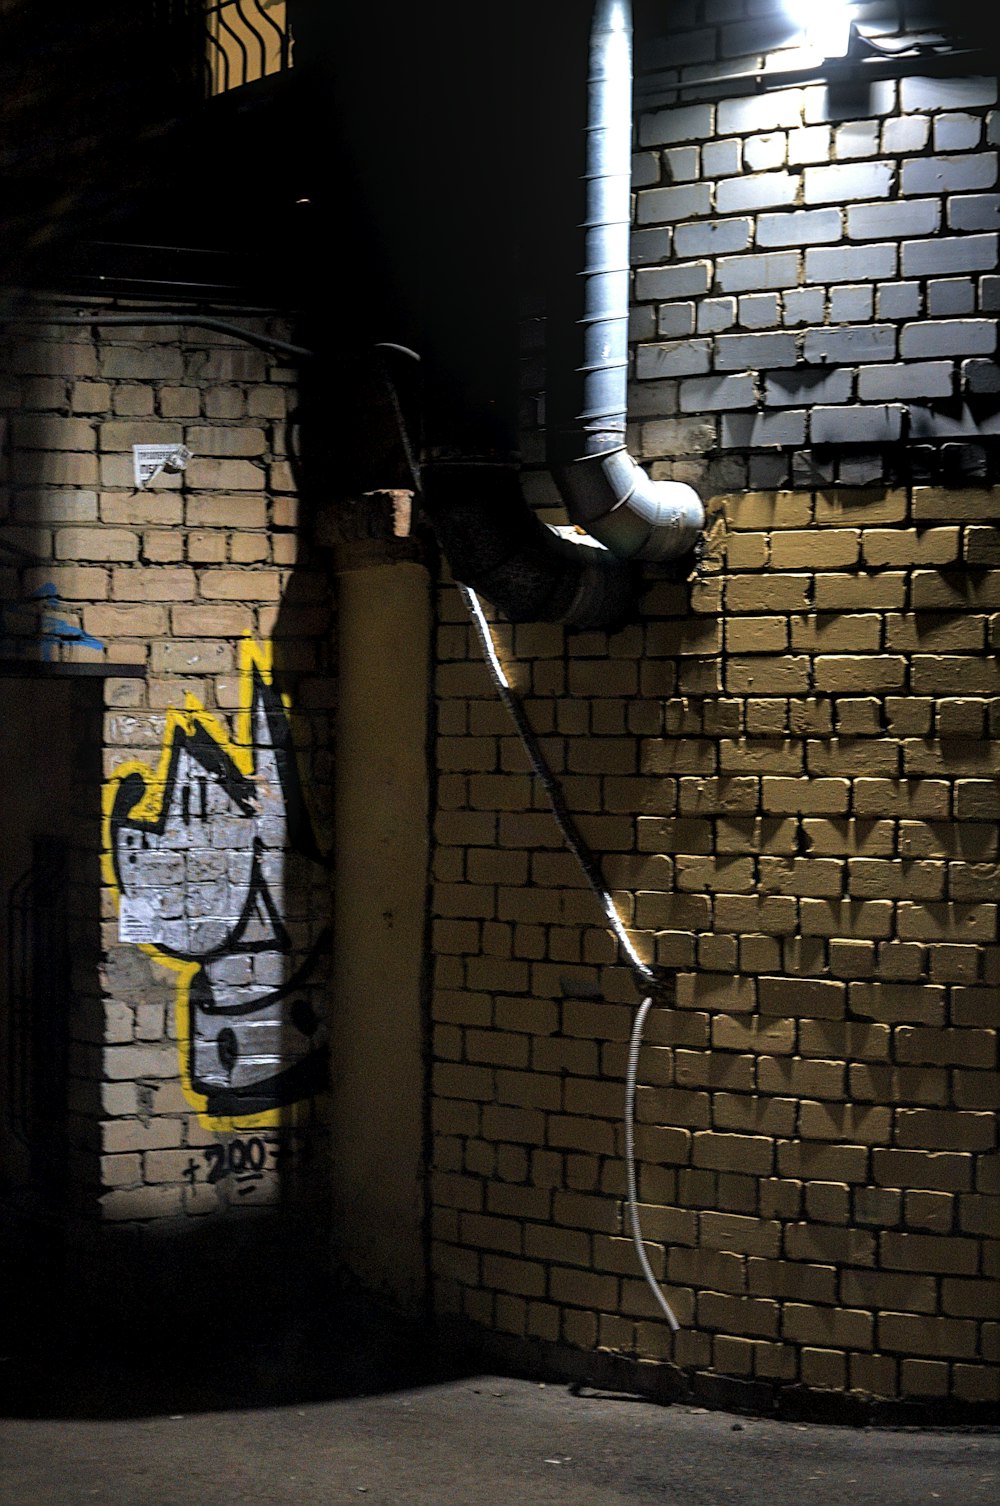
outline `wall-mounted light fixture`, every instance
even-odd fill
[[[852,0],[785,0],[785,10],[801,26],[807,46],[816,51],[825,59],[844,57],[848,55],[854,28]]]

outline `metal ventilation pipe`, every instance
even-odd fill
[[[705,522],[704,508],[695,490],[682,483],[651,480],[627,451],[626,432],[630,269],[630,195],[632,132],[632,0],[595,0],[591,27],[588,90],[584,288],[583,410],[580,415],[583,455],[554,472],[572,520],[620,558],[654,561],[674,558],[690,550]]]

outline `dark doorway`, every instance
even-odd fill
[[[74,1102],[86,1091],[86,1068],[95,1034],[91,1017],[99,1007],[102,677],[72,677],[71,668],[20,664],[0,667],[0,769],[3,781],[0,793],[0,1057],[3,1073],[3,1110],[0,1119],[0,1258],[28,1310],[34,1296],[59,1288],[69,1202],[87,1178],[77,1179],[72,1157],[89,1154],[72,1129]]]

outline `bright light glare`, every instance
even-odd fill
[[[786,12],[802,27],[807,44],[826,58],[842,57],[848,54],[852,21],[852,0],[785,0]]]

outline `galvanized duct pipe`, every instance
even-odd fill
[[[431,457],[420,468],[421,500],[456,579],[495,604],[510,621],[561,621],[577,627],[609,627],[634,614],[637,581],[630,561],[663,561],[690,551],[704,523],[703,505],[690,486],[650,480],[626,449],[632,101],[630,0],[595,0],[591,29],[587,127],[584,305],[583,411],[579,419],[579,458],[556,469],[556,478],[572,519],[600,546],[560,538],[538,521],[523,497],[516,467],[498,458],[504,446],[489,432],[482,413],[463,411],[464,386],[450,366],[442,383],[440,352],[428,362],[428,390],[433,393],[440,384],[451,400],[438,406],[429,427]],[[503,402],[491,411],[503,440]],[[482,359],[467,350],[456,355],[458,365]]]
[[[595,0],[590,38],[586,170],[586,214],[585,218],[583,408],[579,418],[582,430],[582,456],[554,472],[572,520],[620,558],[656,561],[674,558],[690,550],[704,524],[704,508],[693,488],[678,482],[652,481],[627,451],[625,441],[627,402],[631,148],[632,130],[632,0]]]

